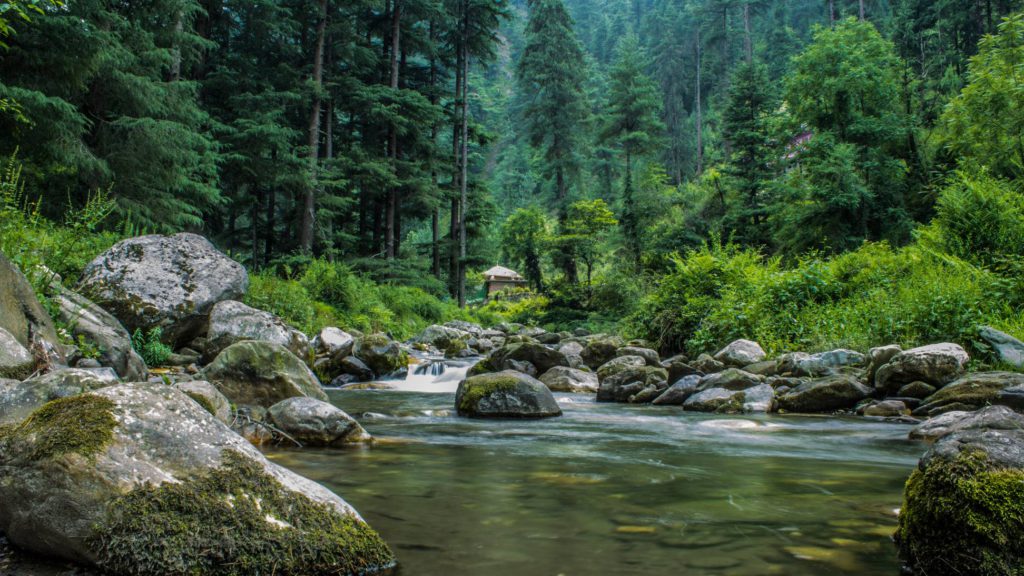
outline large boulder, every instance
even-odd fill
[[[771,386],[764,383],[745,390],[731,390],[724,388],[709,388],[690,396],[683,404],[683,409],[690,411],[737,414],[742,413],[769,413],[775,408],[775,393]]]
[[[539,378],[552,392],[592,393],[598,391],[599,381],[597,375],[592,372],[566,367],[555,367],[542,374]]]
[[[587,337],[585,347],[580,355],[585,365],[592,369],[596,369],[616,356],[617,351],[626,344],[620,337],[603,334],[599,334]]]
[[[21,344],[13,335],[4,328],[0,327],[0,378],[20,380],[32,374],[36,368],[36,360],[28,349]]]
[[[701,375],[697,369],[690,365],[685,355],[677,355],[661,361],[660,365],[668,371],[669,376],[668,381],[673,383],[684,377],[692,375]]]
[[[343,411],[330,403],[307,397],[288,398],[270,407],[267,415],[274,426],[302,444],[309,446],[339,446],[349,444],[370,442],[373,438],[356,421]]]
[[[40,303],[31,285],[21,271],[0,252],[0,327],[8,332],[24,348],[30,351],[37,347],[48,356],[50,360],[59,363],[64,361],[64,353],[52,320]]]
[[[599,402],[641,403],[651,402],[668,388],[667,378],[668,374],[664,368],[642,365],[627,368],[601,380],[596,399]]]
[[[807,413],[823,413],[852,408],[858,403],[871,395],[872,390],[862,384],[856,379],[847,375],[836,375],[808,381],[785,393],[778,400],[779,408],[788,412]]]
[[[767,355],[758,343],[750,340],[740,339],[731,343],[714,355],[714,359],[727,365],[741,367],[763,361]]]
[[[1024,573],[1024,430],[973,429],[955,432],[940,439],[924,456],[906,484],[895,538],[901,557],[915,574],[994,576],[1018,576]]]
[[[626,346],[616,351],[616,356],[638,356],[643,358],[649,366],[660,366],[661,360],[659,354],[653,349],[635,346]]]
[[[838,372],[845,368],[856,367],[864,367],[867,361],[867,356],[855,351],[846,349],[839,349],[810,355],[797,353],[784,356],[780,363],[779,370],[784,373],[788,372],[796,376],[805,376],[818,377],[830,375]]]
[[[429,346],[443,352],[447,355],[453,355],[461,351],[466,349],[468,340],[474,337],[472,333],[447,325],[433,325],[426,328],[411,341],[414,343]]]
[[[350,334],[336,327],[324,327],[312,340],[311,345],[316,355],[339,360],[350,355],[355,344],[355,338]]]
[[[983,327],[980,331],[980,336],[992,349],[999,361],[1017,368],[1024,368],[1024,343],[1010,335],[990,327]]]
[[[901,386],[917,381],[921,381],[937,387],[942,387],[960,377],[963,373],[969,357],[960,345],[949,343],[942,343],[925,346],[905,351],[896,355],[887,363],[879,368],[875,375],[875,387],[887,393],[896,393]]]
[[[948,411],[973,411],[992,404],[1006,405],[1018,410],[1024,411],[1024,374],[1008,372],[981,372],[968,374],[939,390],[924,400],[921,406],[914,410],[914,415],[925,416],[935,416]]]
[[[59,318],[70,330],[72,334],[96,345],[99,350],[99,360],[102,365],[112,367],[124,381],[145,381],[148,377],[148,371],[145,362],[132,346],[131,336],[121,323],[111,314],[85,297],[75,292],[55,286],[56,290],[52,298],[58,309]]]
[[[220,353],[204,370],[203,377],[212,383],[232,402],[238,405],[255,405],[267,408],[287,398],[305,396],[327,401],[327,397],[316,377],[305,363],[281,345],[269,342],[253,341],[243,341],[230,346]]]
[[[456,392],[455,405],[458,415],[474,418],[518,418],[533,419],[560,416],[562,412],[547,386],[529,375],[509,370],[474,376],[461,381]]]
[[[170,236],[158,235],[142,236],[121,241],[92,261],[84,270],[79,286],[81,292],[112,314],[131,332],[161,328],[163,341],[176,347],[183,345],[200,334],[206,325],[211,308],[218,302],[240,298],[248,289],[248,275],[243,267],[216,249],[208,240],[196,234],[182,233]]]
[[[192,380],[178,383],[173,385],[199,404],[208,412],[224,423],[230,424],[232,419],[232,409],[229,400],[217,388],[207,381],[197,380]]]
[[[1014,430],[1024,430],[1024,415],[1019,414],[1004,406],[990,406],[974,412],[956,411],[948,412],[926,421],[914,427],[909,434],[909,438],[930,441],[934,441],[948,434],[962,430],[983,429]]]
[[[537,374],[542,374],[556,367],[569,367],[570,363],[563,353],[536,342],[518,342],[503,346],[497,349],[481,364],[487,366],[491,371],[520,370],[527,364],[533,367]]]
[[[117,384],[117,379],[105,378],[100,374],[86,370],[70,368],[52,372],[0,388],[0,425],[11,424],[19,422],[43,405],[50,401],[71,396]]]
[[[13,543],[30,551],[92,565],[104,573],[149,576],[176,574],[234,575],[239,574],[365,574],[392,567],[395,559],[383,541],[345,501],[320,485],[276,465],[180,391],[164,384],[135,383],[119,385],[49,403],[0,438],[0,528]]]
[[[699,383],[702,377],[695,375],[689,375],[681,378],[674,383],[651,403],[657,405],[682,405],[687,399],[695,394],[699,391]]]
[[[701,390],[705,390],[715,388],[722,388],[735,391],[748,389],[761,383],[763,379],[760,377],[737,368],[731,368],[721,372],[709,375],[702,378],[699,385]]]
[[[868,384],[875,387],[875,377],[879,369],[886,364],[896,356],[902,352],[902,348],[897,345],[889,345],[879,347],[871,348],[868,353],[868,365],[867,372]]]
[[[647,365],[646,361],[642,356],[627,355],[625,356],[618,356],[598,367],[596,373],[600,381],[631,368],[642,367]]]
[[[357,338],[353,350],[353,355],[357,357],[371,369],[377,378],[382,378],[408,369],[408,355],[399,344],[384,334],[372,334]]]
[[[288,325],[278,317],[268,312],[256,309],[235,300],[225,300],[214,305],[210,312],[204,358],[208,363],[230,345],[246,340],[255,340],[276,343],[286,348],[300,359],[309,360],[312,348],[306,335]]]

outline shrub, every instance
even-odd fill
[[[152,367],[161,366],[169,359],[173,352],[171,348],[165,344],[161,342],[162,332],[162,328],[156,327],[144,333],[141,329],[137,329],[132,335],[131,341],[133,349],[142,357],[148,367]]]
[[[1014,184],[994,177],[983,170],[959,170],[939,196],[936,207],[937,213],[931,233],[937,236],[943,250],[952,255],[989,266],[1002,257],[1024,255],[1024,196]]]

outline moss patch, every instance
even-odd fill
[[[283,576],[372,574],[392,567],[396,563],[393,554],[377,533],[353,516],[341,514],[329,505],[315,502],[304,495],[288,491],[250,459],[228,450],[220,467],[199,478],[181,483],[136,489],[112,502],[90,545],[97,554],[101,569],[115,575],[185,575],[238,576],[260,574]]]
[[[193,400],[197,402],[201,407],[212,415],[216,416],[216,408],[210,400],[209,398],[202,394],[186,391],[185,393]]]
[[[478,376],[465,381],[462,392],[458,399],[457,409],[458,413],[469,413],[474,412],[479,402],[486,396],[499,392],[511,392],[516,390],[519,381],[516,377],[498,373]]]
[[[895,536],[902,557],[920,574],[956,574],[964,576],[1024,576],[1024,472],[1017,470],[990,470],[983,451],[961,453],[955,461],[935,461],[924,471],[916,470],[906,484],[904,505],[901,510],[899,528]]]
[[[7,459],[37,461],[70,453],[75,453],[88,457],[98,454],[111,442],[117,422],[113,415],[114,403],[106,398],[88,394],[82,394],[51,401],[41,407],[19,425],[0,431],[0,457]]]

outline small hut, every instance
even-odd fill
[[[500,266],[495,266],[484,273],[484,281],[486,298],[490,299],[496,293],[512,288],[526,287],[527,283],[526,279],[513,270]]]

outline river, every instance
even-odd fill
[[[373,447],[323,450],[267,449],[269,458],[327,486],[350,501],[392,546],[399,558],[401,576],[522,576],[639,575],[736,576],[848,574],[894,576],[900,571],[891,539],[904,482],[925,448],[906,439],[908,426],[855,418],[783,416],[720,416],[681,412],[679,408],[597,404],[591,395],[556,394],[565,415],[544,421],[469,420],[454,416],[454,390],[466,367],[455,367],[442,374],[414,374],[391,390],[329,391],[332,402],[359,419],[378,440]]]

